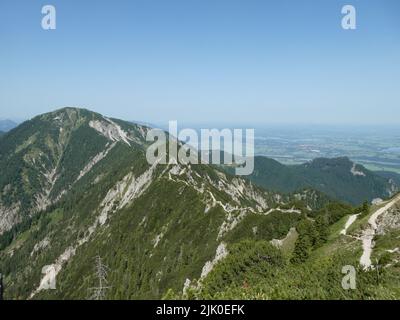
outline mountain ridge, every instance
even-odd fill
[[[9,168],[0,179],[0,188],[3,192],[3,201],[0,197],[0,207],[9,204],[13,201],[15,207],[8,210],[7,217],[11,225],[13,220],[21,220],[16,216],[15,211],[38,211],[43,210],[67,190],[60,190],[76,182],[90,165],[89,161],[96,162],[101,160],[103,152],[109,152],[108,148],[114,147],[114,141],[127,141],[127,137],[120,135],[121,130],[119,125],[127,125],[122,122],[118,124],[108,118],[104,118],[99,114],[91,112],[85,109],[71,108],[65,108],[41,115],[25,122],[8,133],[5,139],[0,141],[0,166]],[[144,128],[132,125],[131,144],[144,142]],[[4,198],[5,193],[11,196]],[[88,162],[79,164],[80,161]],[[77,165],[81,166],[78,171]],[[42,190],[38,194],[37,190]]]
[[[290,227],[296,225],[302,215],[325,206],[330,200],[317,191],[306,190],[289,195],[266,191],[246,180],[227,174],[215,166],[201,165],[183,165],[172,162],[165,165],[148,165],[145,155],[147,143],[145,137],[148,128],[113,119],[83,109],[65,108],[32,119],[11,131],[0,143],[0,167],[6,169],[0,180],[0,220],[2,229],[0,235],[0,269],[5,275],[6,297],[17,299],[36,298],[87,298],[89,288],[93,286],[93,259],[99,254],[112,271],[109,280],[114,285],[106,297],[121,298],[160,298],[169,288],[182,289],[187,278],[199,278],[221,244],[233,242],[242,237],[242,225],[257,224],[266,229],[260,236],[270,238],[284,235]],[[42,288],[52,274],[57,274],[57,291],[47,291]],[[47,274],[42,274],[43,266],[49,266]],[[276,229],[272,226],[276,223],[281,226]]]
[[[337,283],[339,278],[331,278],[341,263],[356,263],[362,246],[356,238],[362,238],[366,221],[380,205],[355,207],[335,201],[321,192],[311,189],[285,193],[267,190],[246,179],[226,173],[219,165],[184,165],[171,161],[166,164],[149,164],[145,156],[148,143],[145,138],[148,128],[81,109],[65,108],[33,118],[8,133],[0,142],[0,221],[0,272],[4,275],[5,299],[91,299],[234,298],[343,298]],[[397,239],[397,210],[381,216],[376,223],[383,236],[373,254],[383,259],[385,250],[393,250],[391,239]],[[392,287],[383,292],[378,284],[371,280],[371,273],[360,274],[362,283],[367,281],[367,287],[356,294],[345,294],[346,298],[379,297],[393,294]],[[338,237],[352,241],[352,251],[334,263],[319,256],[319,250],[333,251],[331,246],[340,247]],[[108,271],[106,276],[107,288],[98,292],[92,292],[98,280],[95,270],[96,263],[101,263]],[[348,217],[359,216],[346,230],[348,237],[343,238],[339,232]],[[324,282],[314,288],[314,284],[327,277],[336,283],[333,290]],[[56,280],[56,290],[45,290],[54,275]],[[362,168],[350,166],[356,177],[365,172]],[[296,290],[295,281],[305,280],[302,291]],[[396,269],[388,269],[388,277],[396,277]],[[395,263],[396,255],[394,250],[387,261]],[[325,167],[324,161],[318,161],[310,166]],[[271,292],[264,288],[282,288]],[[260,287],[253,290],[254,283],[259,283]],[[286,273],[296,276],[290,280]]]

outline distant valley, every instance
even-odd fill
[[[399,126],[345,125],[340,126],[330,125],[265,125],[256,127],[256,136],[255,143],[257,155],[263,155],[276,160],[284,164],[301,164],[316,158],[334,158],[347,156],[354,162],[362,165],[368,169],[374,171],[392,171],[400,173],[400,150],[398,147],[400,143],[400,130]]]

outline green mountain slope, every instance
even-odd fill
[[[239,242],[251,232],[261,239],[268,240],[283,236],[305,216],[312,216],[322,208],[330,205],[328,199],[317,191],[307,190],[288,195],[266,191],[243,179],[231,176],[214,167],[205,165],[187,166],[171,163],[167,165],[149,165],[145,159],[147,127],[107,118],[83,109],[68,108],[34,118],[13,130],[0,141],[0,166],[4,174],[0,178],[1,201],[0,212],[0,270],[5,276],[5,298],[10,299],[27,299],[63,298],[83,299],[94,297],[90,288],[95,287],[98,279],[95,270],[97,256],[107,267],[107,288],[100,297],[125,299],[160,298],[171,288],[176,291],[182,291],[187,280],[206,277],[216,252],[223,254],[226,246]],[[45,284],[52,275],[56,275],[57,290],[45,290]]]
[[[134,145],[143,141],[142,127],[132,125],[124,137],[119,132],[124,123],[119,124],[98,114],[80,109],[67,108],[56,112],[46,114],[25,122],[7,134],[5,138],[0,141],[0,165],[2,172],[0,179],[0,213],[0,233],[9,230],[12,226],[39,211],[44,210],[52,204],[56,202],[81,180],[83,176],[116,146],[116,142],[126,140],[126,144]],[[97,131],[91,127],[98,125],[103,132]]]
[[[304,188],[312,188],[320,191],[338,200],[357,205],[365,201],[370,201],[376,198],[387,198],[394,194],[399,188],[399,180],[388,175],[380,174],[367,170],[363,166],[353,163],[347,158],[337,158],[333,159],[319,158],[307,163],[300,165],[289,166],[283,165],[276,161],[265,157],[255,157],[255,169],[252,175],[248,176],[251,181],[265,188],[282,192],[292,192]]]
[[[221,260],[205,278],[188,288],[185,294],[177,294],[171,288],[164,298],[213,299],[379,299],[400,299],[400,195],[392,199],[356,216],[341,215],[345,212],[344,207],[336,206],[336,212],[340,213],[323,228],[319,217],[323,217],[323,210],[319,212],[315,220],[303,220],[282,239],[270,242],[250,237],[227,248],[229,255]],[[346,278],[350,274],[349,270],[354,273],[353,282]]]

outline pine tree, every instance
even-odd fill
[[[308,259],[312,245],[311,238],[307,235],[300,235],[298,239],[296,241],[295,246],[291,260],[292,263],[302,263],[304,262]]]
[[[316,218],[315,223],[316,229],[318,233],[318,236],[317,245],[321,245],[327,241],[329,233],[328,230],[328,217],[325,215],[321,215]]]

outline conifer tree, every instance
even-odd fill
[[[304,262],[308,259],[312,245],[311,238],[307,235],[300,235],[295,244],[295,246],[292,258],[291,257],[291,262],[296,264]]]
[[[320,245],[326,242],[327,241],[329,232],[328,231],[328,219],[326,215],[321,215],[316,218],[315,223],[318,234],[318,237],[317,244]]]

